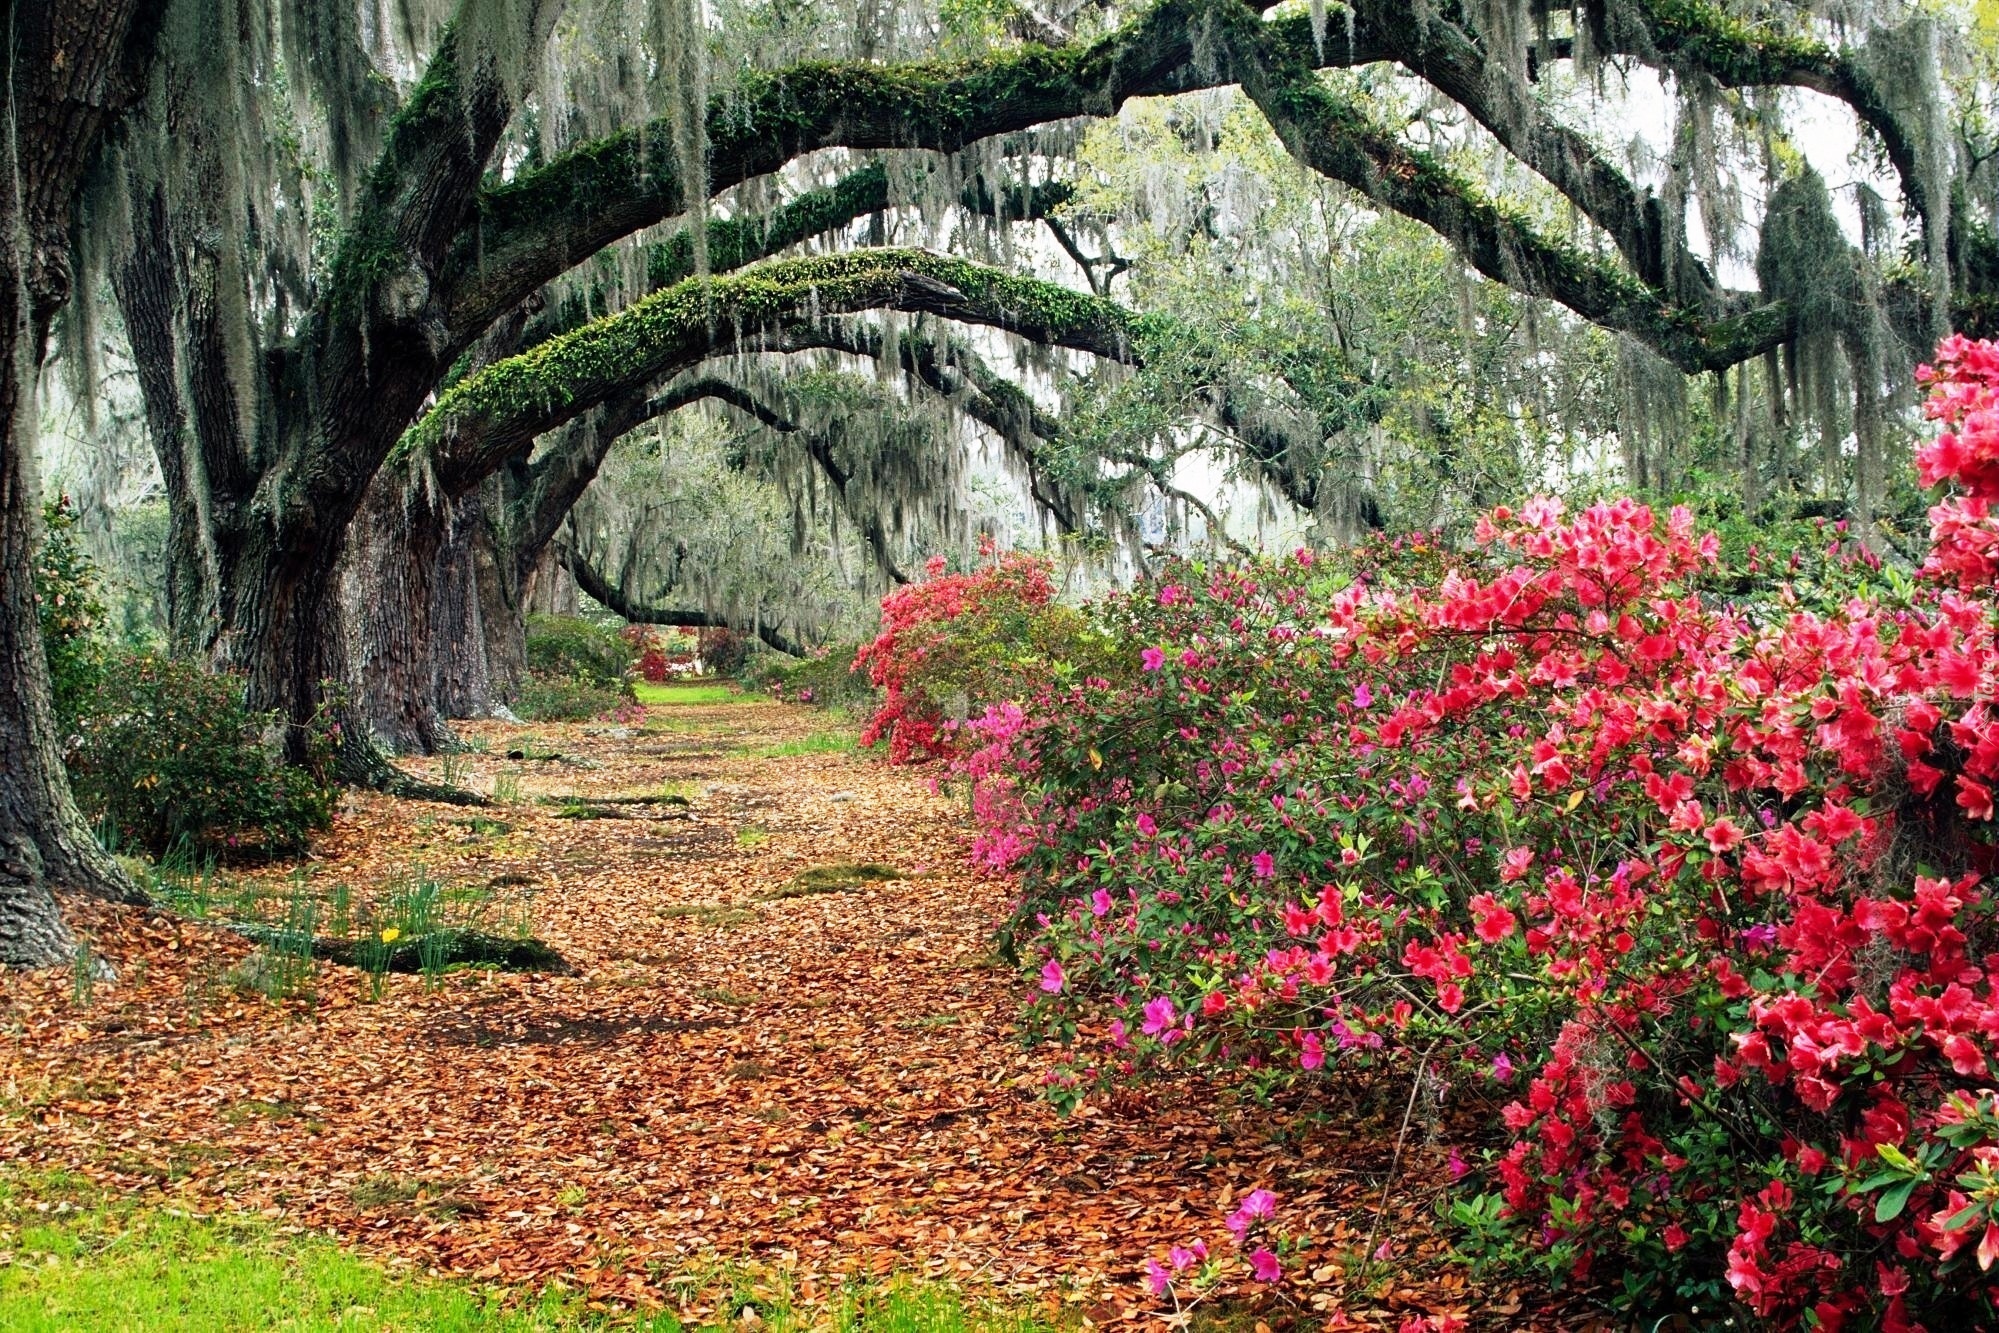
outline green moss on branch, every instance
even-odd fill
[[[481,476],[517,447],[619,393],[645,386],[743,337],[869,309],[898,309],[1002,328],[1033,341],[1127,360],[1152,328],[1150,322],[1100,298],[966,261],[915,250],[876,250],[768,262],[727,277],[679,283],[582,328],[480,370],[452,388],[404,438],[399,453],[434,450],[448,441],[455,472]]]

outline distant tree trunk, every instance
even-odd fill
[[[580,609],[580,595],[578,587],[566,566],[551,545],[541,548],[523,579],[525,609],[528,614],[547,615],[576,615]]]
[[[207,549],[204,495],[197,485],[201,462],[187,453],[195,442],[182,397],[176,315],[182,310],[172,252],[173,223],[160,187],[155,181],[136,195],[130,253],[112,274],[114,292],[132,349],[149,435],[154,443],[168,508],[165,581],[169,647],[178,656],[196,656],[209,634],[218,601]]]
[[[509,539],[510,526],[503,514],[504,494],[500,478],[493,478],[479,489],[479,518],[474,531],[474,551],[486,667],[494,704],[510,705],[517,701],[526,673],[524,580]]]
[[[428,496],[411,493],[405,469],[390,466],[377,473],[359,513],[351,523],[343,581],[355,656],[356,705],[375,742],[393,753],[434,754],[448,733],[439,712],[432,616],[440,553],[445,544],[447,519]]]
[[[502,700],[502,688],[496,685],[487,628],[486,585],[498,575],[480,494],[473,493],[452,506],[449,530],[437,560],[431,607],[434,694],[437,711],[446,719],[488,717]]]
[[[59,4],[0,5],[7,26],[0,34],[0,964],[34,966],[60,962],[75,951],[52,890],[65,887],[133,900],[141,898],[128,877],[96,842],[75,806],[61,759],[33,585],[34,562],[40,538],[39,491],[30,455],[37,428],[35,388],[53,316],[69,297],[70,273],[66,241],[79,184],[102,135],[128,108],[152,54],[156,20],[138,0],[70,0]]]

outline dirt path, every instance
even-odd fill
[[[221,980],[249,946],[232,935],[151,913],[80,906],[82,927],[121,976],[83,998],[67,972],[0,980],[0,1172],[69,1169],[116,1190],[144,1190],[197,1210],[256,1209],[445,1271],[513,1282],[558,1277],[610,1299],[703,1306],[712,1294],[675,1281],[726,1259],[788,1269],[809,1293],[852,1269],[929,1273],[1110,1319],[1131,1315],[1145,1258],[1194,1235],[1221,1240],[1222,1197],[1273,1182],[1321,1246],[1295,1263],[1297,1315],[1342,1305],[1365,1326],[1464,1311],[1472,1300],[1419,1219],[1443,1151],[1417,1144],[1388,1231],[1399,1236],[1367,1299],[1344,1290],[1371,1217],[1390,1128],[1350,1116],[1274,1143],[1275,1119],[1192,1083],[1121,1095],[1064,1121],[1036,1095],[1044,1063],[1015,1037],[1022,983],[991,955],[1006,888],[965,873],[960,810],[919,777],[829,749],[824,719],[804,708],[742,702],[654,707],[644,728],[482,726],[457,778],[481,791],[517,772],[521,800],[483,812],[354,797],[300,876],[318,893],[366,893],[420,863],[433,877],[503,897],[578,969],[574,977],[454,973],[437,986],[397,976],[373,1003],[361,973],[322,966],[313,999],[276,1003],[230,990]],[[883,862],[909,877],[846,891],[781,897],[801,871],[835,862]],[[692,804],[619,807],[641,818],[578,819],[533,798],[657,794],[666,783]],[[1518,1297],[1486,1291],[1484,1310],[1519,1311]]]

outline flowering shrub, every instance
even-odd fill
[[[1283,1276],[1285,1255],[1297,1247],[1296,1240],[1279,1232],[1276,1222],[1278,1197],[1266,1188],[1255,1188],[1243,1195],[1223,1223],[1232,1240],[1228,1247],[1210,1247],[1204,1239],[1196,1238],[1186,1244],[1171,1246],[1163,1255],[1147,1262],[1144,1285],[1153,1297],[1170,1299],[1181,1317],[1220,1288],[1228,1278],[1242,1276],[1261,1283],[1277,1283]]]
[[[743,635],[727,627],[710,627],[699,631],[698,656],[707,671],[715,676],[733,676],[742,670],[750,656],[750,640]]]
[[[891,763],[916,762],[959,754],[968,742],[958,725],[976,707],[1011,699],[1047,678],[1070,679],[1093,654],[1094,642],[1077,611],[1053,603],[1052,563],[1045,559],[1017,553],[998,555],[986,548],[990,563],[969,573],[947,573],[941,556],[929,560],[924,579],[896,589],[883,599],[881,628],[876,638],[861,647],[852,664],[884,695],[860,738],[865,746],[886,740]]]
[[[1410,538],[1342,557],[1183,567],[1092,610],[1093,626],[1122,646],[1120,670],[1057,679],[975,721],[965,764],[981,777],[1009,774],[1002,799],[981,804],[981,857],[1024,876],[1013,940],[1036,983],[1035,1021],[1070,1052],[1050,1078],[1060,1098],[1174,1060],[1245,1068],[1270,1081],[1376,1068],[1507,1098],[1484,1169],[1466,1173],[1456,1213],[1491,1244],[1534,1255],[1558,1277],[1616,1277],[1620,1300],[1641,1309],[1737,1307],[1780,1326],[1962,1327],[1990,1323],[1999,1289],[1999,940],[1987,891],[1999,756],[1999,347],[1952,338],[1923,373],[1940,434],[1918,457],[1922,480],[1955,488],[1932,513],[1933,551],[1913,583],[1843,543],[1815,558],[1813,580],[1721,567],[1715,538],[1627,499],[1571,513],[1551,500],[1493,512],[1466,553]],[[883,633],[921,626],[912,606]]]
[[[852,668],[859,644],[818,646],[804,659],[787,658],[777,654],[763,654],[752,663],[745,675],[745,683],[776,698],[872,714],[881,700],[865,676]]]
[[[526,664],[531,673],[545,678],[582,681],[606,689],[623,690],[640,652],[638,644],[619,630],[579,616],[530,615],[526,623]]]
[[[622,629],[620,636],[632,651],[634,658],[630,671],[640,679],[657,684],[693,670],[696,664],[694,652],[670,649],[657,629],[649,625],[631,624]]]

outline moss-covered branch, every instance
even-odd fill
[[[1598,49],[1629,56],[1682,75],[1701,74],[1727,87],[1791,86],[1811,90],[1845,103],[1878,137],[1898,175],[1908,208],[1928,226],[1942,223],[1933,210],[1949,201],[1930,200],[1919,164],[1920,153],[1912,128],[1902,123],[1876,79],[1852,53],[1735,16],[1711,0],[1626,0],[1613,6],[1604,0],[1588,0],[1581,20],[1591,24]]]
[[[895,349],[899,365],[906,374],[994,433],[1008,452],[1026,470],[1031,498],[1054,520],[1061,533],[1075,533],[1083,521],[1075,498],[1061,494],[1049,481],[1043,452],[1060,437],[1060,423],[1041,411],[1027,393],[992,370],[975,352],[956,341],[943,342],[921,330],[904,330]],[[875,328],[837,322],[789,330],[780,340],[755,343],[756,351],[789,352],[825,349],[879,362],[883,352],[881,331]]]
[[[1271,40],[1300,55],[1315,50],[1305,16],[1263,23],[1238,0],[1163,0],[1098,42],[1056,49],[1033,46],[963,62],[810,62],[756,75],[710,106],[708,188],[717,192],[777,170],[797,157],[825,148],[960,150],[983,139],[1075,117],[1110,115],[1132,97],[1165,95],[1234,83],[1233,72],[1198,43],[1220,17],[1247,17],[1267,28]],[[689,209],[672,156],[646,147],[668,141],[666,126],[658,124],[622,130],[485,191],[475,220],[460,239],[457,281],[468,313],[503,309],[618,238]],[[1385,53],[1363,47],[1337,56],[1355,63],[1384,58]]]
[[[1595,323],[1639,338],[1668,360],[1690,372],[1732,365],[1781,342],[1790,329],[1790,313],[1780,306],[1762,306],[1745,314],[1719,319],[1675,304],[1621,265],[1596,258],[1545,236],[1523,213],[1503,205],[1431,153],[1411,147],[1325,84],[1309,64],[1263,44],[1252,30],[1239,39],[1241,83],[1293,156],[1309,167],[1438,232],[1485,276],[1529,295],[1555,300]]]
[[[711,273],[732,272],[889,207],[888,173],[881,163],[867,163],[829,186],[807,191],[766,214],[727,219],[709,219],[705,224],[709,266]],[[658,291],[695,275],[692,233],[684,228],[645,248],[646,292]],[[521,341],[523,350],[610,312],[596,295],[584,291],[559,304],[529,326]],[[484,322],[483,305],[495,295],[476,283],[461,295],[457,318],[467,323]]]
[[[1516,73],[1513,54],[1485,49],[1457,24],[1440,15],[1426,22],[1409,22],[1407,6],[1394,0],[1356,0],[1356,21],[1379,33],[1379,44],[1392,51],[1394,59],[1466,110],[1520,161],[1543,178],[1603,230],[1641,281],[1698,308],[1713,308],[1721,296],[1707,270],[1682,247],[1671,246],[1663,204],[1650,189],[1641,189],[1581,134],[1555,120]]]
[[[522,445],[617,395],[657,381],[742,339],[869,309],[894,309],[996,327],[1033,341],[1121,359],[1146,334],[1146,321],[1107,301],[973,263],[915,250],[882,250],[768,262],[728,277],[681,283],[590,325],[481,370],[452,388],[404,438],[403,451],[435,451],[445,444],[461,481],[484,475]]]

